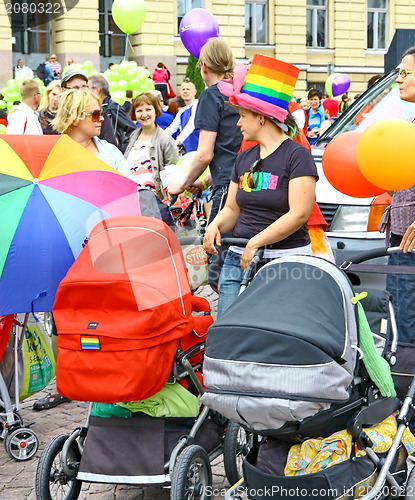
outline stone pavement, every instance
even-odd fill
[[[20,413],[23,419],[24,425],[32,423],[31,429],[36,433],[40,443],[38,452],[32,459],[22,462],[14,461],[6,452],[3,446],[0,442],[0,500],[36,500],[35,491],[35,476],[38,460],[41,453],[48,441],[59,434],[71,433],[75,428],[83,424],[87,413],[88,403],[78,402],[64,403],[49,410],[37,412],[32,409],[33,402],[47,394],[55,391],[54,380],[45,390],[25,400],[21,405]],[[78,500],[167,500],[169,496],[168,490],[152,488],[144,488],[127,485],[117,485],[90,483],[84,483]],[[222,458],[218,457],[213,463],[213,476],[214,486],[220,493],[215,499],[223,498],[224,492],[229,485],[225,477],[222,464]],[[202,287],[200,294],[211,300],[213,312],[216,310],[216,294],[208,287]]]

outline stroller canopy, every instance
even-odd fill
[[[57,369],[58,391],[72,399],[106,402],[128,401],[142,399],[157,392],[167,380],[172,366],[177,339],[188,335],[194,328],[188,279],[180,244],[172,230],[160,219],[142,217],[115,217],[102,221],[93,228],[88,242],[59,286],[53,310],[58,336],[59,355]]]

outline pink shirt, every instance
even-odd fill
[[[168,79],[168,75],[167,71],[163,68],[156,68],[152,75],[152,78],[155,83],[167,83]]]

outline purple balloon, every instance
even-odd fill
[[[345,74],[338,74],[334,79],[332,83],[332,93],[333,97],[341,95],[348,91],[349,87],[350,87],[351,81],[349,76]]]
[[[201,8],[195,8],[186,13],[182,19],[179,28],[179,32],[181,40],[186,49],[195,57],[199,58],[201,49],[210,38],[219,37],[219,26],[217,21],[213,15],[208,10]]]

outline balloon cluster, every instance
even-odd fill
[[[322,164],[326,178],[337,190],[349,196],[360,197],[367,197],[376,196],[386,191],[402,190],[415,185],[415,173],[411,159],[415,154],[415,125],[405,120],[394,118],[378,120],[362,132],[356,130],[343,133],[333,139],[327,146],[323,155]]]
[[[349,76],[345,74],[333,73],[327,79],[325,83],[325,89],[327,93],[330,97],[335,97],[343,94],[348,91],[349,87],[350,87],[351,81]]]
[[[82,63],[74,63],[68,66],[69,65],[67,65],[63,67],[61,76],[63,77],[67,72],[77,71],[81,72],[87,76],[88,77],[94,74],[98,73],[94,68],[93,62],[89,60],[87,60]]]
[[[124,60],[118,65],[114,64],[107,70],[104,73],[110,84],[110,90],[112,99],[121,105],[125,102],[125,90],[129,89],[133,90],[133,95],[134,97],[139,94],[150,90],[154,90],[155,86],[153,81],[150,77],[150,73],[148,69],[137,65],[136,61],[128,61]]]
[[[180,22],[179,31],[180,37],[182,42],[185,47],[194,57],[199,58],[201,49],[210,38],[219,37],[219,26],[217,21],[213,15],[208,10],[201,8],[195,8],[186,13]]]
[[[4,98],[4,101],[0,101],[0,109],[3,109],[7,107],[8,112],[10,113],[17,107],[12,103],[15,101],[21,101],[20,87],[23,82],[29,78],[26,77],[16,77],[18,78],[8,80],[6,86],[0,90]],[[38,83],[40,90],[43,96],[45,86],[42,80],[35,78],[34,80]]]

